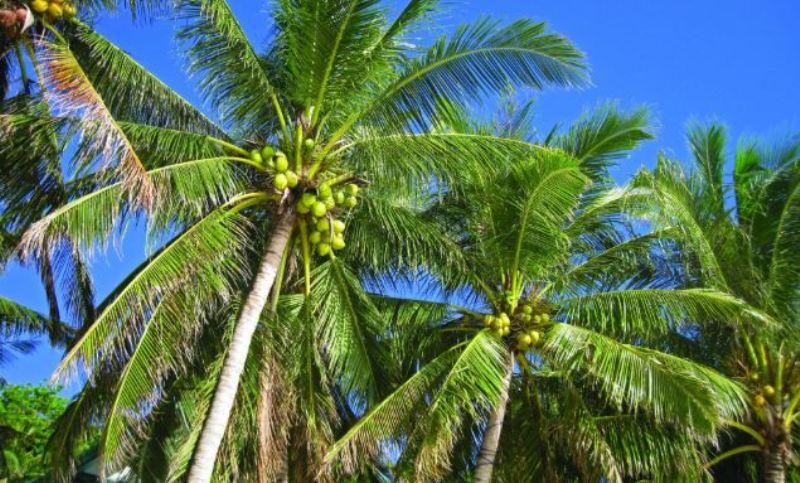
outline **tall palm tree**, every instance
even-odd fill
[[[509,159],[504,168],[431,207],[463,249],[469,269],[455,285],[462,291],[458,297],[420,304],[418,308],[436,306],[442,317],[440,325],[415,325],[433,339],[439,332],[450,343],[428,360],[421,360],[412,375],[389,396],[372,408],[336,444],[326,457],[330,463],[341,460],[350,465],[387,447],[402,448],[397,471],[412,479],[441,479],[451,471],[464,478],[471,474],[475,482],[488,482],[495,471],[508,480],[609,479],[696,476],[702,473],[701,445],[713,439],[723,420],[739,414],[744,404],[740,386],[705,366],[647,347],[697,321],[766,318],[740,300],[711,289],[670,289],[672,274],[663,271],[657,254],[659,231],[642,233],[622,214],[625,207],[643,202],[638,192],[609,186],[606,165],[648,137],[645,113],[622,114],[607,108],[585,118],[565,134],[548,136],[548,145],[529,157]]]
[[[136,219],[146,218],[153,241],[173,236],[103,302],[96,322],[84,330],[64,358],[59,374],[83,367],[95,388],[132,382],[141,397],[160,394],[165,377],[184,364],[187,345],[176,343],[175,354],[156,370],[147,366],[154,349],[142,343],[157,320],[182,329],[185,337],[202,333],[201,328],[247,284],[193,456],[188,480],[209,481],[226,428],[253,337],[276,279],[293,265],[302,266],[304,294],[312,293],[312,267],[345,244],[341,224],[334,221],[364,205],[384,237],[406,240],[412,248],[420,237],[405,226],[382,223],[388,209],[370,208],[370,192],[408,193],[427,187],[432,175],[443,182],[476,173],[475,165],[490,167],[501,157],[529,153],[531,145],[487,135],[438,132],[431,121],[443,102],[463,104],[513,85],[538,89],[550,84],[569,86],[585,82],[582,55],[564,38],[547,32],[544,24],[522,19],[505,25],[487,19],[459,28],[451,38],[440,37],[428,51],[408,50],[406,36],[437,8],[436,0],[411,0],[392,20],[376,1],[277,1],[272,5],[273,29],[269,46],[261,55],[252,46],[224,0],[179,1],[178,10],[184,25],[178,37],[185,42],[190,72],[200,80],[201,94],[218,111],[221,126],[211,121],[117,47],[80,22],[73,20],[59,30],[47,26],[51,38],[38,38],[34,62],[42,71],[41,84],[54,108],[54,117],[75,120],[83,140],[73,158],[76,171],[93,173],[93,189],[53,211],[27,229],[19,245],[26,256],[40,255],[46,247],[67,236],[85,251],[102,246]],[[350,247],[368,266],[398,257],[382,255],[376,237]],[[80,395],[66,419],[92,413],[92,398]],[[131,392],[112,391],[112,417],[120,421],[130,408],[118,396]],[[131,361],[145,370],[131,378],[114,376],[122,370],[131,375]],[[348,369],[346,353],[335,355],[343,372]],[[363,203],[354,196],[364,186],[370,187]],[[64,442],[74,433],[60,432]]]
[[[700,350],[690,355],[703,357],[744,382],[749,389],[750,417],[742,422],[730,422],[737,436],[711,463],[718,464],[732,457],[744,464],[753,452],[759,455],[758,471],[763,481],[783,481],[794,452],[797,411],[800,400],[800,375],[794,363],[800,351],[796,335],[796,325],[800,315],[800,239],[800,137],[795,136],[781,143],[742,141],[735,150],[730,181],[726,180],[726,130],[721,124],[693,125],[687,134],[692,155],[691,168],[685,169],[678,163],[662,157],[653,171],[640,173],[638,183],[651,191],[658,204],[648,213],[653,222],[680,226],[674,237],[684,252],[683,283],[687,286],[703,285],[730,293],[770,316],[774,325],[711,326],[698,333],[695,344]],[[722,472],[725,465],[721,464],[714,470]]]

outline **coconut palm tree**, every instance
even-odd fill
[[[188,63],[206,101],[219,113],[219,124],[210,120],[127,55],[90,28],[74,20],[38,40],[34,63],[41,69],[41,85],[52,104],[55,118],[73,120],[82,137],[72,161],[76,172],[92,174],[93,189],[49,213],[24,233],[19,247],[25,256],[36,256],[66,235],[84,251],[102,247],[137,219],[146,219],[151,240],[160,248],[101,304],[97,320],[82,332],[65,357],[59,373],[66,376],[79,368],[87,372],[92,387],[114,386],[105,440],[112,441],[133,407],[161,394],[165,380],[182,367],[191,348],[179,342],[161,367],[152,365],[154,347],[144,343],[152,326],[153,344],[158,343],[158,326],[180,327],[181,341],[194,341],[246,285],[202,429],[198,430],[188,480],[210,480],[253,339],[273,287],[291,266],[301,267],[305,299],[313,292],[315,267],[345,245],[341,219],[364,211],[376,229],[371,237],[358,237],[357,225],[348,230],[348,249],[377,271],[403,256],[403,267],[421,263],[413,249],[427,239],[399,221],[403,209],[377,201],[427,188],[432,177],[455,186],[454,179],[477,175],[503,157],[530,153],[530,144],[483,134],[436,131],[433,121],[442,103],[464,104],[512,85],[537,89],[549,85],[575,86],[586,81],[581,54],[563,37],[549,33],[543,24],[523,19],[505,25],[487,19],[459,28],[451,38],[440,37],[428,51],[408,50],[407,35],[438,8],[435,0],[412,0],[391,20],[384,8],[374,1],[276,1],[272,7],[273,30],[267,50],[258,54],[223,0],[193,0],[178,3]],[[363,382],[349,372],[350,356],[344,351],[329,356],[346,386]],[[76,421],[101,399],[80,395],[65,419]],[[384,255],[381,240],[402,240],[410,249]],[[360,343],[351,335],[341,347]],[[74,433],[59,432],[63,442]],[[363,186],[369,195],[355,197]],[[445,252],[446,244],[430,248]]]
[[[693,162],[688,170],[663,156],[653,171],[640,173],[637,183],[651,191],[659,203],[648,214],[655,223],[681,226],[675,237],[684,252],[683,283],[687,286],[707,286],[732,294],[771,317],[773,325],[711,326],[697,334],[695,345],[699,350],[690,354],[716,363],[722,369],[743,381],[749,388],[750,417],[740,422],[730,422],[735,436],[713,461],[715,471],[724,475],[726,464],[738,463],[753,468],[752,454],[758,455],[757,471],[762,481],[784,481],[787,469],[793,460],[797,412],[800,399],[800,376],[795,365],[799,347],[795,336],[800,306],[799,277],[800,245],[797,240],[800,224],[800,137],[795,136],[783,142],[771,144],[759,141],[742,141],[735,150],[730,181],[725,180],[727,132],[722,124],[693,125],[687,133]],[[743,468],[732,470],[742,475]]]
[[[0,143],[0,167],[3,173],[0,183],[0,201],[3,207],[0,223],[3,233],[3,248],[0,255],[3,265],[18,258],[19,254],[15,249],[21,235],[33,223],[87,189],[87,179],[80,177],[65,183],[60,164],[71,135],[68,123],[64,120],[54,120],[48,117],[46,101],[40,98],[21,95],[7,101],[4,113],[0,114],[0,130],[4,135]],[[63,243],[43,248],[41,255],[22,262],[31,262],[35,266],[44,287],[49,309],[49,320],[56,324],[61,323],[62,317],[58,299],[57,282],[61,280],[67,309],[78,327],[91,322],[94,316],[93,286],[82,256],[70,239],[65,238]]]
[[[35,73],[29,71],[29,64],[36,54],[32,44],[41,36],[52,36],[48,28],[60,26],[80,13],[81,17],[89,19],[101,12],[122,9],[129,10],[133,18],[154,18],[168,11],[171,3],[161,0],[134,0],[123,2],[112,0],[71,0],[59,1],[37,0],[1,0],[0,5],[0,105],[1,107],[16,83],[19,87],[21,92],[30,93],[34,90],[38,77]],[[14,73],[19,73],[19,83],[15,82]]]
[[[388,447],[401,449],[397,473],[410,479],[439,480],[448,475],[487,483],[495,472],[508,480],[536,481],[674,477],[702,475],[702,445],[713,440],[723,421],[740,413],[744,403],[739,386],[708,367],[648,347],[700,320],[767,319],[739,299],[711,289],[671,289],[673,275],[658,255],[659,231],[642,233],[622,211],[645,201],[636,190],[613,188],[608,184],[607,164],[648,137],[645,113],[626,115],[605,108],[583,119],[566,133],[549,135],[545,147],[530,157],[510,158],[502,171],[480,179],[430,207],[463,249],[469,269],[458,281],[456,295],[418,304],[415,309],[437,306],[425,324],[415,323],[396,334],[420,333],[449,342],[429,359],[418,359],[411,376],[390,395],[367,412],[331,449],[326,460],[351,465]]]

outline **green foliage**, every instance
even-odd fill
[[[68,400],[58,395],[59,389],[55,387],[24,385],[0,385],[0,478],[16,481],[26,481],[46,475],[44,452],[46,444],[54,428],[54,421],[64,412]],[[83,447],[79,451],[87,449]]]

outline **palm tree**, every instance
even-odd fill
[[[0,167],[3,173],[0,183],[0,202],[4,206],[0,219],[0,227],[3,231],[3,247],[0,255],[3,265],[18,258],[20,254],[15,249],[22,234],[36,221],[87,189],[87,179],[80,177],[65,183],[60,165],[71,136],[69,124],[66,120],[54,120],[49,117],[46,100],[21,94],[7,102],[4,113],[0,114],[0,129],[4,134],[0,144]],[[23,262],[32,262],[36,268],[44,287],[49,310],[49,318],[55,325],[62,322],[57,287],[60,278],[67,309],[78,327],[90,323],[94,318],[93,286],[82,256],[69,238],[64,238],[63,243],[45,247],[39,255]]]
[[[743,141],[736,148],[731,182],[725,182],[727,132],[722,125],[712,123],[707,125],[694,125],[689,129],[688,138],[692,154],[692,166],[688,171],[678,163],[662,157],[653,171],[640,173],[638,183],[651,191],[659,205],[648,213],[653,222],[680,226],[674,237],[684,252],[683,283],[687,286],[705,285],[732,294],[771,317],[773,325],[710,326],[698,334],[695,345],[700,349],[691,355],[713,361],[723,370],[740,379],[748,386],[750,410],[748,420],[729,423],[739,434],[711,463],[718,464],[731,457],[742,463],[752,453],[760,454],[759,472],[763,481],[784,481],[793,453],[795,424],[800,398],[800,374],[795,366],[798,350],[795,327],[799,316],[800,245],[797,240],[800,224],[800,139],[796,136],[781,143],[771,144],[755,141]],[[723,473],[723,464],[714,470]]]
[[[72,334],[71,328],[62,324],[56,323],[35,311],[14,302],[4,297],[0,297],[0,367],[13,358],[14,352],[22,354],[29,352],[35,347],[35,341],[27,338],[29,336],[47,335],[52,345],[63,346]]]
[[[153,18],[168,11],[171,3],[163,0],[133,0],[119,3],[114,0],[70,0],[55,2],[44,0],[1,0],[0,5],[0,106],[1,108],[15,83],[13,77],[14,73],[19,73],[19,86],[22,93],[30,94],[34,89],[38,76],[28,71],[28,66],[36,54],[32,45],[40,36],[52,36],[48,29],[52,26],[59,26],[80,14],[81,17],[90,18],[103,11],[115,11],[120,8],[129,10],[133,18]]]
[[[289,267],[302,266],[304,295],[312,293],[312,267],[345,244],[338,218],[363,210],[384,237],[407,241],[409,247],[426,241],[405,226],[383,223],[392,207],[370,207],[371,193],[392,192],[410,195],[434,176],[443,183],[475,172],[474,165],[492,166],[496,159],[530,152],[530,144],[483,135],[438,132],[432,122],[443,103],[463,104],[512,85],[541,88],[549,84],[573,86],[585,81],[581,54],[564,38],[547,32],[543,24],[523,19],[504,25],[487,19],[459,28],[451,39],[442,37],[425,52],[408,51],[405,37],[438,7],[434,0],[412,0],[389,22],[385,10],[374,1],[277,1],[273,6],[274,32],[263,55],[253,48],[224,0],[179,1],[178,11],[185,24],[178,37],[186,43],[189,69],[200,82],[201,94],[219,113],[221,126],[211,121],[118,48],[80,22],[72,21],[58,30],[47,25],[51,38],[38,38],[35,60],[56,119],[74,119],[83,137],[72,162],[79,173],[92,173],[92,188],[32,224],[19,244],[25,256],[41,255],[45,248],[67,236],[85,251],[103,246],[136,219],[146,218],[153,242],[173,236],[102,303],[96,322],[84,330],[65,357],[59,372],[63,377],[79,367],[87,371],[93,388],[113,387],[106,431],[109,442],[123,424],[133,398],[134,406],[161,392],[164,383],[186,362],[187,345],[179,343],[157,368],[151,367],[154,349],[146,344],[149,327],[180,326],[184,340],[193,340],[240,291],[243,280],[247,285],[192,458],[189,481],[209,481],[252,342],[270,292]],[[369,242],[353,237],[352,251],[376,270],[397,254],[384,255],[374,234]],[[80,395],[65,418],[76,422],[104,399]],[[347,371],[347,354],[336,354],[340,370]],[[355,193],[364,186],[370,187],[361,203]],[[74,433],[59,432],[64,447]]]
[[[399,338],[422,331],[429,338],[449,341],[431,358],[418,360],[413,374],[389,396],[369,410],[330,451],[326,459],[352,465],[386,447],[402,448],[397,471],[413,480],[441,479],[449,473],[487,483],[496,472],[505,480],[609,479],[690,476],[702,473],[701,448],[712,440],[722,421],[739,414],[744,403],[739,386],[705,366],[648,347],[700,320],[765,319],[738,299],[712,289],[670,289],[672,275],[658,255],[659,231],[641,233],[621,211],[644,201],[636,191],[609,187],[606,165],[648,137],[644,112],[624,115],[609,107],[586,117],[565,134],[548,136],[547,145],[528,158],[510,158],[504,169],[461,190],[431,208],[463,249],[469,269],[455,284],[461,295],[413,305],[419,310],[434,306],[441,322],[416,324],[395,332]],[[510,422],[514,430],[503,431]]]

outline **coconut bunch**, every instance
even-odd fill
[[[541,340],[542,334],[541,329],[550,323],[550,315],[544,307],[538,306],[533,301],[524,301],[514,308],[508,307],[508,311],[500,311],[499,313],[486,315],[483,319],[484,326],[493,330],[499,337],[508,337],[516,342],[516,350],[523,352],[537,346]]]
[[[22,4],[17,6],[9,6],[0,8],[0,25],[5,36],[10,39],[15,39],[31,25],[33,24],[33,17],[29,9]]]
[[[76,15],[77,10],[74,4],[65,0],[32,0],[30,3],[30,9],[34,12],[43,16],[48,22],[52,23],[62,18],[72,18]]]
[[[341,216],[343,209],[351,209],[356,206],[359,188],[354,182],[335,190],[328,184],[323,183],[317,188],[316,193],[310,192],[303,193],[297,205],[297,212],[305,216],[306,226],[311,227],[308,236],[309,241],[314,247],[317,254],[321,256],[327,256],[332,250],[337,251],[345,248],[344,232],[347,225],[336,215]]]
[[[301,217],[301,225],[307,232],[308,240],[319,256],[326,256],[345,247],[344,233],[346,225],[339,217],[348,209],[354,208],[357,204],[358,185],[354,183],[342,185],[333,180],[324,181],[316,186],[311,186],[301,182],[301,175],[289,169],[289,161],[285,153],[268,145],[260,149],[252,149],[249,154],[250,160],[258,166],[263,167],[271,177],[272,186],[283,195],[289,190],[296,190],[296,211]],[[304,151],[312,152],[316,144],[313,139],[309,138],[303,141]]]

